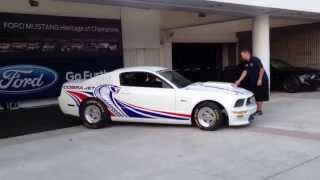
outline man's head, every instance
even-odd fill
[[[242,59],[246,61],[249,61],[251,58],[251,54],[250,50],[246,49],[242,50],[241,50],[240,54]]]

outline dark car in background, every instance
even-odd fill
[[[276,59],[272,59],[270,64],[271,78],[271,90],[277,90],[292,93],[304,91],[316,91],[320,84],[320,70],[306,67],[297,67],[293,66],[286,62],[282,60]],[[235,82],[240,76],[243,69],[243,62],[238,65],[234,66],[229,66],[224,69],[223,80],[227,82]],[[247,84],[246,80],[240,85],[246,89]]]
[[[312,68],[304,67],[295,67],[284,61],[279,59],[272,59],[271,62],[270,66],[271,70],[271,78],[272,86],[271,86],[273,90],[282,90],[291,93],[302,91],[313,91],[317,89],[320,83],[320,70]]]
[[[228,66],[224,68],[223,73],[222,80],[225,82],[229,82],[233,83],[238,80],[242,73],[244,68],[244,62],[240,62],[238,65],[234,65]],[[247,89],[249,89],[248,78],[247,76],[242,82],[241,81],[240,87]]]

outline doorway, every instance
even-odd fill
[[[172,43],[172,63],[173,69],[195,82],[217,81],[221,81],[222,79],[223,70],[225,54],[224,52],[226,46],[230,46],[230,44],[222,43]],[[230,57],[234,57],[232,53],[228,52],[227,57],[232,58]],[[232,60],[228,59],[227,61],[229,62]],[[236,52],[234,52],[235,56]]]

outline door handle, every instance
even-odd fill
[[[181,100],[179,101],[184,103],[189,101],[186,99],[179,99]]]

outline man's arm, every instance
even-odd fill
[[[259,72],[258,83],[257,81],[257,86],[261,86],[262,84],[262,82],[265,70],[264,72],[264,68],[260,68]]]
[[[239,86],[243,80],[244,80],[247,75],[247,72],[248,71],[244,70],[241,75],[240,77],[235,83],[236,86]]]

